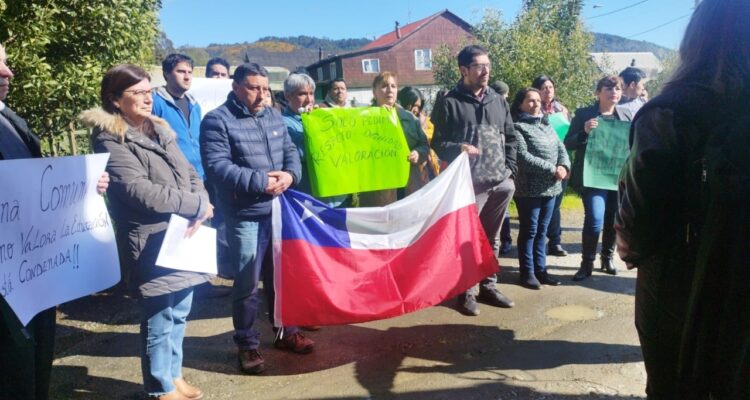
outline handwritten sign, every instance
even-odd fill
[[[110,154],[99,154],[88,156],[0,161],[0,235],[0,292],[24,326],[39,312],[50,307],[114,286],[120,279],[118,255],[112,226],[103,197],[97,194],[96,185],[105,167]]]
[[[404,187],[409,177],[408,146],[395,109],[388,110],[382,107],[369,107],[367,108],[321,108],[302,115],[302,121],[305,131],[306,162],[310,177],[313,196],[326,197],[352,193]]]
[[[617,190],[617,186],[619,174],[629,155],[629,145],[628,141],[630,122],[598,118],[598,125],[589,135],[584,158],[583,179],[584,187],[612,190]]]
[[[228,94],[232,91],[232,79],[193,78],[190,89],[188,91],[195,99],[201,107],[202,117],[204,117],[207,113],[223,104],[227,99]]]

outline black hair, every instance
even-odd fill
[[[642,80],[646,78],[646,75],[644,71],[638,68],[634,67],[627,67],[621,72],[620,72],[619,76],[623,81],[625,86],[629,85],[633,82],[638,83]]]
[[[520,108],[528,93],[530,92],[534,92],[540,95],[541,99],[541,94],[539,90],[535,88],[531,87],[527,87],[518,91],[515,96],[510,108],[511,116],[514,121],[517,121],[522,112]]]
[[[262,66],[256,63],[244,63],[236,68],[233,77],[233,81],[238,84],[243,82],[248,75],[253,76],[257,76],[268,77],[268,73],[266,69]]]
[[[457,60],[459,67],[469,67],[473,61],[475,57],[488,54],[486,49],[478,45],[470,45],[465,47],[459,52],[457,56]]]
[[[709,86],[724,99],[745,99],[750,93],[750,30],[747,25],[750,18],[750,3],[746,0],[703,0],[697,7],[687,27],[680,48],[680,64],[665,87],[665,92],[680,84],[698,83]]]
[[[219,57],[215,57],[210,59],[207,63],[206,68],[205,75],[208,79],[212,77],[211,72],[211,67],[218,64],[224,66],[227,70],[227,74],[229,74],[230,69],[230,65],[226,59]]]
[[[547,82],[551,82],[552,84],[555,88],[556,90],[556,84],[552,78],[546,75],[543,74],[538,76],[532,81],[531,87],[535,88],[536,89],[541,90],[541,87]]]
[[[420,104],[419,111],[421,112],[425,104],[424,96],[419,89],[410,86],[406,86],[400,90],[397,95],[397,101],[404,109],[408,110],[420,99]]]
[[[167,56],[162,62],[162,72],[165,76],[173,71],[179,63],[185,62],[189,64],[191,68],[194,68],[194,62],[192,58],[184,54],[172,53]]]

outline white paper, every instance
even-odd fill
[[[184,237],[190,221],[182,217],[172,214],[159,254],[156,261],[156,265],[167,268],[188,271],[213,274],[217,275],[216,244],[216,229],[205,226],[201,226],[193,236],[189,238]]]
[[[227,99],[228,94],[232,91],[232,79],[194,78],[192,80],[191,87],[188,91],[196,100],[200,104],[202,113],[201,117],[204,117],[210,111],[222,105]]]
[[[24,326],[39,312],[62,303],[88,295],[115,285],[120,279],[120,269],[113,229],[103,197],[97,193],[96,186],[106,166],[110,154],[97,154],[88,156],[10,160],[0,161],[0,266],[0,292]]]

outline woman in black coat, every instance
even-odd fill
[[[622,95],[623,82],[618,76],[606,76],[597,82],[596,93],[597,100],[592,106],[577,110],[564,141],[567,150],[575,151],[570,180],[570,185],[582,196],[585,214],[584,224],[582,234],[582,261],[579,269],[574,276],[572,280],[579,281],[591,276],[599,240],[599,236],[603,231],[601,258],[601,269],[608,274],[616,275],[616,269],[613,262],[613,257],[615,246],[614,216],[617,209],[617,194],[616,190],[610,190],[593,187],[585,187],[583,178],[584,162],[589,136],[596,133],[599,118],[626,121],[632,120],[632,115],[628,109],[617,107]]]

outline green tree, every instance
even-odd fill
[[[129,62],[141,65],[149,64],[153,57],[153,45],[158,29],[157,13],[161,5],[161,0],[70,0],[12,1],[0,0],[0,42],[4,43],[15,75],[13,87],[7,102],[27,120],[29,124],[46,142],[46,151],[54,155],[76,153],[77,143],[73,135],[76,130],[75,119],[78,113],[97,104],[102,76],[107,69],[119,63]],[[66,150],[62,144],[66,136],[71,142]]]
[[[510,26],[504,25],[501,12],[494,9],[486,10],[484,17],[474,28],[473,32],[478,43],[489,51],[492,64],[491,81],[502,80],[508,84],[512,93],[524,87],[530,86],[533,79],[540,74],[546,74],[555,79],[557,96],[563,103],[574,109],[591,102],[594,82],[598,74],[596,67],[587,52],[592,42],[592,36],[584,27],[579,18],[582,2],[578,0],[525,0],[520,14]],[[441,86],[452,87],[457,80],[449,81],[452,76],[448,69],[458,70],[455,63],[455,54],[450,58],[443,48],[438,54],[434,63],[435,79]]]

